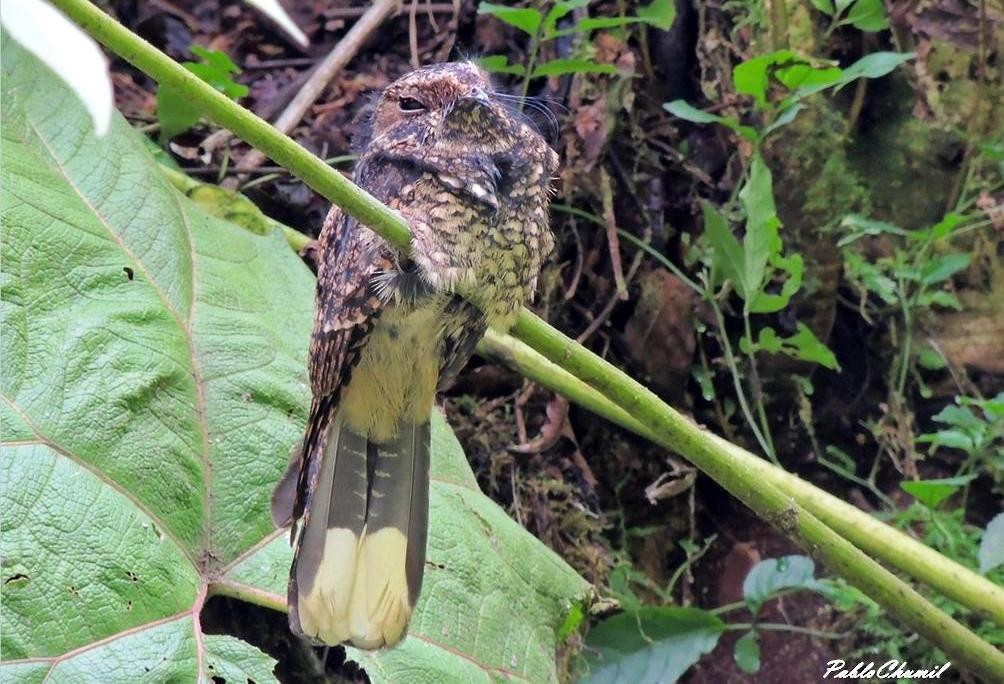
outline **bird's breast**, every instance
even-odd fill
[[[428,420],[432,406],[440,368],[444,320],[444,298],[430,297],[420,303],[391,306],[385,309],[368,337],[342,396],[339,409],[348,425],[355,431],[377,443],[384,442],[395,436],[402,422],[422,424]]]

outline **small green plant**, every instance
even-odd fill
[[[611,585],[616,597],[624,611],[600,623],[589,632],[580,666],[586,672],[580,681],[584,684],[612,681],[629,681],[643,684],[675,681],[704,655],[714,649],[721,635],[730,631],[743,631],[733,650],[734,661],[744,672],[755,673],[760,667],[759,634],[763,631],[783,631],[803,633],[822,638],[835,638],[839,636],[793,625],[761,622],[758,617],[763,607],[768,601],[793,591],[813,591],[830,598],[846,601],[856,592],[840,582],[815,578],[815,565],[810,558],[799,554],[760,561],[747,574],[743,583],[743,601],[709,610],[688,606],[660,605],[643,605],[627,583]],[[748,610],[751,616],[750,622],[730,622],[723,619],[723,615],[742,609]],[[629,568],[624,578],[640,574]]]
[[[579,45],[579,54],[573,57],[553,59],[542,64],[537,63],[540,44],[565,36],[574,35],[589,36],[594,30],[626,27],[631,24],[644,23],[666,30],[671,26],[675,17],[675,6],[672,0],[654,0],[637,8],[636,14],[613,17],[584,17],[571,27],[559,29],[558,22],[576,9],[585,8],[589,0],[556,0],[548,10],[525,7],[514,7],[482,1],[478,7],[478,14],[487,14],[526,33],[530,39],[526,65],[510,64],[506,55],[493,55],[482,58],[479,63],[488,71],[523,76],[522,95],[528,93],[529,83],[532,78],[581,73],[618,73],[613,65],[596,63],[588,45]]]
[[[749,168],[748,180],[737,195],[745,221],[745,235],[741,243],[733,234],[724,215],[708,203],[703,204],[706,243],[711,249],[710,269],[700,273],[704,298],[712,305],[741,408],[750,427],[767,456],[777,461],[760,386],[757,355],[763,352],[780,353],[799,359],[817,363],[831,369],[839,369],[835,356],[804,323],[797,323],[797,333],[788,337],[780,337],[772,327],[765,325],[754,335],[751,315],[774,313],[785,309],[802,285],[803,261],[800,254],[784,255],[779,230],[780,224],[774,203],[772,176],[760,153],[756,150]],[[748,363],[750,374],[744,389],[738,363],[728,341],[721,303],[731,287],[742,300],[743,333],[738,344]],[[758,420],[753,417],[746,397],[750,392],[754,399]]]
[[[804,265],[800,254],[784,255],[774,200],[772,177],[760,151],[766,138],[792,121],[804,107],[806,98],[826,90],[837,90],[859,79],[884,76],[914,55],[884,52],[870,54],[843,70],[832,62],[802,57],[790,50],[781,50],[749,59],[733,68],[733,81],[737,92],[751,97],[760,125],[743,124],[738,117],[714,114],[697,109],[681,99],[663,105],[672,115],[696,123],[717,123],[730,129],[753,146],[743,173],[746,180],[736,197],[721,210],[704,203],[704,240],[711,252],[708,267],[699,277],[702,285],[696,288],[711,305],[718,320],[725,355],[742,412],[762,449],[773,462],[777,459],[763,401],[757,369],[758,353],[779,353],[839,370],[835,356],[806,325],[797,322],[795,335],[781,337],[768,325],[753,333],[750,315],[783,311],[801,287]],[[747,359],[750,373],[745,385],[725,327],[720,303],[728,290],[730,285],[743,301],[744,332],[737,346]],[[733,234],[728,223],[745,219],[745,235],[741,243]],[[753,415],[747,395],[752,394],[757,417]]]
[[[881,0],[811,0],[811,4],[821,12],[830,17],[831,21],[825,33],[827,37],[835,30],[841,26],[850,25],[860,30],[868,32],[877,32],[888,28],[889,23],[884,4]]]
[[[751,58],[733,68],[733,81],[737,93],[750,96],[753,100],[754,108],[763,122],[759,127],[741,124],[739,118],[712,114],[698,109],[682,100],[675,100],[664,105],[665,109],[679,118],[696,123],[717,123],[728,127],[749,142],[759,145],[771,134],[791,122],[804,107],[808,97],[827,90],[837,91],[858,79],[874,79],[887,75],[900,65],[914,57],[914,53],[876,52],[863,57],[846,68],[840,68],[832,61],[804,57],[790,50],[781,50]]]
[[[967,476],[903,482],[900,487],[915,498],[911,506],[887,515],[895,526],[913,531],[925,543],[947,556],[971,568],[977,568],[998,584],[1004,581],[1004,570],[999,566],[1004,545],[1004,513],[984,529],[965,522],[965,505],[952,507],[948,505],[954,494],[963,494],[976,475]],[[900,630],[880,611],[859,609],[854,612],[858,632],[872,636],[869,645],[849,657],[866,657],[871,654],[907,661],[919,667],[939,666],[949,659],[941,650],[922,643]],[[937,606],[953,617],[966,623],[983,639],[996,646],[1004,645],[1004,628],[951,600],[930,592],[927,597]]]
[[[233,80],[233,76],[242,72],[227,54],[219,51],[206,49],[198,45],[193,45],[190,51],[204,61],[199,62],[183,61],[183,66],[201,79],[232,99],[236,100],[248,94],[248,87]],[[199,121],[201,111],[182,94],[169,86],[162,86],[157,92],[157,116],[160,127],[159,141],[164,145],[175,136],[189,129]]]
[[[675,264],[645,242],[630,233],[618,231],[619,236],[643,250],[671,271],[710,305],[717,319],[727,367],[730,371],[740,408],[748,425],[766,455],[777,462],[763,401],[759,393],[760,382],[756,368],[756,355],[761,352],[780,353],[795,358],[816,363],[835,370],[839,368],[835,356],[805,324],[796,324],[796,334],[781,338],[771,326],[762,326],[755,337],[752,331],[752,315],[774,313],[785,309],[802,285],[803,261],[799,254],[784,255],[774,200],[772,175],[757,147],[746,171],[747,179],[733,200],[720,210],[705,201],[703,205],[705,224],[703,257],[693,263],[701,268],[695,279],[687,275]],[[754,396],[758,417],[754,418],[733,344],[725,333],[723,302],[733,290],[743,301],[744,333],[739,341],[739,350],[746,354],[752,376],[747,382],[757,390]],[[745,222],[745,236],[741,242],[731,233],[726,215]],[[715,398],[706,363],[698,378],[705,396]],[[552,207],[600,222],[600,218],[568,208]]]
[[[958,449],[967,456],[957,472],[957,477],[969,477],[976,472],[986,472],[992,475],[996,487],[1000,488],[1004,474],[1004,392],[991,399],[976,399],[969,397],[956,397],[956,404],[948,405],[931,418],[944,427],[932,432],[920,435],[915,442],[930,445],[932,453],[940,448]]]
[[[958,398],[932,418],[945,427],[918,437],[915,443],[931,445],[932,453],[939,448],[959,449],[967,456],[954,477],[902,481],[899,487],[915,500],[904,509],[897,510],[888,502],[889,510],[881,515],[901,529],[907,529],[918,535],[923,542],[955,561],[980,571],[999,584],[1004,578],[1004,514],[999,514],[983,529],[966,522],[966,502],[971,484],[978,477],[977,464],[993,473],[998,485],[1004,454],[1004,394],[991,399]],[[859,633],[870,636],[869,644],[850,657],[864,657],[875,654],[916,663],[921,667],[939,666],[948,659],[943,652],[918,643],[893,625],[885,615],[866,602],[858,600],[841,607],[855,617]],[[995,645],[1004,644],[1004,629],[955,602],[931,593],[928,597],[940,608],[957,619],[967,622],[982,638]]]
[[[962,309],[961,305],[953,293],[945,288],[952,276],[968,267],[971,261],[971,254],[937,248],[963,233],[986,224],[980,221],[972,222],[962,215],[951,213],[937,224],[920,230],[907,230],[895,225],[854,215],[846,217],[841,224],[846,234],[837,242],[843,253],[846,276],[860,294],[860,310],[865,320],[870,320],[868,299],[872,295],[882,302],[899,310],[901,330],[897,336],[901,341],[890,390],[902,398],[912,368],[918,359],[913,340],[918,314],[935,308]],[[869,260],[850,246],[864,238],[885,235],[895,240],[892,255]]]

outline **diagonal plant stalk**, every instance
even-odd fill
[[[528,312],[523,312],[512,333],[554,366],[549,374],[562,378],[570,397],[575,391],[591,395],[597,409],[614,408],[619,416],[629,420],[628,429],[642,428],[648,438],[686,456],[692,463],[835,572],[847,579],[903,623],[939,646],[963,667],[996,681],[1004,674],[1004,655],[930,603],[912,588],[828,527],[769,479],[760,479],[763,471],[773,469],[770,465],[698,426],[663,403],[649,390]],[[942,561],[939,566],[955,581],[959,580],[952,561],[935,553]],[[969,596],[969,606],[977,599],[986,603],[988,595]],[[749,458],[736,458],[741,453]]]
[[[895,529],[839,498],[717,436],[702,430],[702,434],[712,439],[728,453],[736,466],[771,484],[792,498],[840,534],[867,552],[973,610],[983,612],[998,624],[1004,624],[1004,590],[984,577],[950,559],[914,538]],[[489,331],[477,349],[479,353],[496,359],[517,370],[527,378],[559,393],[575,403],[671,451],[679,452],[679,444],[675,439],[656,432],[629,412],[562,366],[549,360],[525,343],[510,336]]]
[[[808,511],[809,499],[828,516],[840,516],[811,485],[780,487],[778,481],[784,477],[798,479],[781,471],[769,478],[744,458],[770,465],[696,426],[626,374],[565,337],[524,308],[513,333],[557,365],[572,378],[638,423],[653,440],[673,447],[754,510],[861,589],[910,628],[940,646],[957,664],[990,680],[1004,681],[1004,656],[940,610]],[[200,107],[205,114],[262,151],[401,250],[408,250],[410,238],[405,220],[258,117],[234,103],[85,0],[51,0],[57,6],[104,45],[161,83],[174,86]],[[952,584],[970,583],[964,603],[975,610],[987,611],[1001,621],[1004,609],[1001,589],[940,555],[945,572],[930,575],[931,584],[951,595]],[[894,553],[875,553],[897,568],[912,573],[917,559],[901,556],[902,545]],[[891,546],[903,535],[879,523],[871,532]],[[848,533],[863,548],[869,548],[869,541]],[[788,490],[801,490],[799,496]]]
[[[162,172],[176,189],[186,195],[194,189],[208,185],[192,178],[183,172],[160,162],[159,167]],[[305,234],[266,216],[273,229],[281,229],[288,244],[293,251],[298,253],[309,245],[311,241],[310,237]],[[220,192],[237,192],[224,189],[214,185]],[[239,196],[246,199],[243,195]]]

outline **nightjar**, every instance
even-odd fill
[[[553,247],[547,208],[550,185],[559,160],[539,134],[505,106],[482,70],[470,63],[447,63],[419,69],[388,85],[376,101],[370,138],[361,151],[354,181],[406,218],[413,232],[411,253],[400,257],[384,240],[335,207],[328,214],[320,238],[315,324],[309,355],[313,400],[302,448],[273,496],[273,515],[279,523],[293,522],[293,555],[288,594],[291,630],[325,644],[349,643],[365,649],[393,645],[403,637],[422,584],[427,539],[430,445],[429,418],[437,388],[464,366],[488,326],[506,330],[534,290],[541,266]]]

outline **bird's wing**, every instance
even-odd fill
[[[358,350],[364,342],[384,304],[373,288],[375,274],[396,268],[393,259],[384,243],[334,206],[320,235],[321,260],[318,273],[315,320],[308,361],[312,390],[315,398],[335,394],[347,381]]]
[[[396,267],[385,243],[334,206],[326,220],[320,236],[320,258],[317,283],[315,323],[309,351],[308,366],[313,395],[307,430],[299,456],[291,465],[289,476],[296,472],[296,487],[278,487],[276,492],[287,491],[285,502],[273,498],[273,517],[279,521],[288,520],[297,521],[308,509],[320,468],[319,445],[337,406],[342,388],[346,387],[363,346],[385,303],[374,290],[374,275]]]

